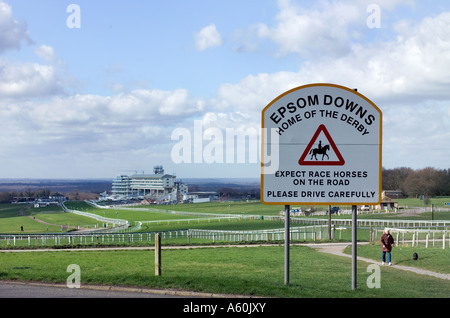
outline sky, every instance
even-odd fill
[[[2,126],[0,137],[0,178],[113,178],[118,174],[152,173],[154,165],[163,165],[166,173],[174,173],[180,178],[258,178],[260,174],[260,144],[261,112],[273,99],[292,88],[312,83],[330,83],[355,88],[383,111],[383,167],[390,169],[398,167],[450,169],[450,2],[425,0],[310,1],[290,0],[270,1],[242,0],[126,0],[105,1],[69,0],[0,0],[0,115]],[[246,141],[248,146],[238,145],[238,139]],[[233,133],[243,133],[245,137],[233,137]]]

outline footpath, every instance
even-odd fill
[[[344,253],[344,249],[350,244],[346,243],[325,243],[321,244],[317,243],[316,244],[312,243],[313,244],[303,244],[301,245],[312,247],[320,252],[327,253],[339,256],[347,257],[351,258],[352,256],[348,254]],[[392,267],[396,269],[404,270],[418,274],[430,276],[435,277],[442,279],[450,280],[450,274],[444,274],[409,266],[397,265],[394,264]],[[371,259],[357,256],[357,260],[380,265],[380,261],[378,261]]]

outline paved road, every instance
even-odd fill
[[[160,291],[138,288],[125,288],[111,287],[111,289],[100,286],[83,287],[78,289],[76,288],[68,288],[63,285],[58,285],[35,283],[28,283],[0,281],[0,298],[172,298],[199,297],[194,294],[184,293],[178,293],[167,291]]]

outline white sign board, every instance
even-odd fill
[[[381,200],[382,142],[382,111],[373,103],[354,89],[332,84],[311,84],[292,89],[279,96],[262,110],[262,128],[261,199],[264,204],[324,204],[331,205],[347,204],[351,205],[370,204],[378,204]]]

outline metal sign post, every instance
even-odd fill
[[[284,281],[285,285],[289,285],[290,262],[290,205],[285,205],[285,274],[284,278],[285,277]]]
[[[161,237],[160,233],[157,233],[155,236],[155,276],[161,276]]]
[[[356,205],[352,205],[352,290],[355,290],[357,285],[357,207]]]

